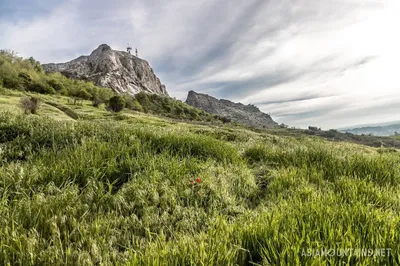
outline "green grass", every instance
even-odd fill
[[[37,115],[23,115],[16,106],[25,93],[3,90],[1,98],[0,136],[0,265],[399,265],[400,237],[400,179],[399,154],[396,149],[376,148],[343,142],[330,142],[314,136],[286,136],[219,124],[190,124],[127,110],[117,114],[106,111],[103,107],[94,108],[88,100],[77,106],[63,96],[34,95],[41,98],[42,106]],[[334,256],[302,256],[302,251],[314,248],[392,248],[391,256],[380,257]]]

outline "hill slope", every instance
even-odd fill
[[[224,123],[217,117],[167,97],[142,92],[133,96],[124,96],[125,109],[118,113],[108,111],[105,105],[94,105],[99,98],[105,101],[116,94],[86,82],[71,80],[56,74],[45,75],[35,60],[24,60],[8,54],[0,54],[0,265],[372,265],[399,265],[400,239],[398,232],[400,224],[400,154],[397,149],[384,147],[399,147],[400,141],[393,138],[361,136],[317,129],[303,130],[283,128],[249,129],[233,123]],[[385,249],[384,255],[364,256],[350,252],[340,256],[312,256],[308,254],[328,249],[364,249],[368,252]],[[35,115],[25,115],[18,106],[26,96],[38,98],[41,104]],[[372,147],[350,143],[342,140],[368,144]]]
[[[65,96],[39,95],[44,107],[49,103],[68,108],[80,116],[77,120],[41,108],[35,116],[1,112],[4,106],[12,106],[7,111],[17,111],[15,98],[24,93],[0,90],[0,98],[5,105],[0,105],[0,244],[0,265],[325,265],[397,265],[400,249],[398,229],[400,222],[400,182],[399,153],[394,149],[374,148],[342,142],[328,142],[317,136],[289,137],[261,131],[257,132],[225,125],[183,123],[129,110],[115,113],[91,106],[89,101],[83,101],[82,105],[73,105]],[[390,256],[304,256],[313,248],[351,248],[391,248]]]
[[[53,64],[44,64],[43,69],[47,72],[51,73],[55,72],[59,72],[68,77],[71,78],[93,81],[96,85],[113,89],[116,93],[126,93],[134,95],[142,91],[148,93],[158,94],[168,96],[165,86],[161,84],[160,80],[154,73],[148,62],[126,52],[116,51],[106,44],[102,44],[88,56],[82,56],[67,63]]]

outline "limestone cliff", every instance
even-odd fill
[[[222,99],[219,100],[211,96],[205,94],[197,93],[193,91],[189,91],[186,103],[190,105],[203,110],[210,113],[224,117],[228,118],[232,121],[247,125],[258,128],[270,128],[278,124],[272,120],[271,116],[260,111],[256,106],[252,105],[246,105],[239,103],[235,103],[228,100]]]
[[[99,86],[111,88],[118,93],[127,93],[133,95],[143,91],[147,93],[151,93],[168,96],[165,86],[161,83],[159,79],[154,73],[148,62],[133,55],[126,52],[113,50],[109,45],[102,44],[88,56],[83,56],[66,63],[52,64],[44,64],[43,69],[47,72],[58,72],[70,78],[81,79],[92,81]]]

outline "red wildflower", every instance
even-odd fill
[[[198,176],[196,179],[197,184],[198,183],[202,182],[201,181],[201,180]]]

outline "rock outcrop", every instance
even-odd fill
[[[126,52],[113,50],[109,45],[102,44],[88,56],[83,56],[66,63],[52,64],[44,64],[43,69],[47,72],[59,72],[65,76],[72,78],[93,81],[96,85],[113,89],[116,93],[125,93],[134,95],[142,91],[161,95],[168,96],[167,90],[154,73],[148,62],[133,55]]]
[[[206,94],[197,93],[193,91],[189,91],[186,103],[192,106],[203,110],[209,113],[228,118],[232,121],[247,125],[252,127],[259,128],[269,128],[277,125],[277,123],[272,120],[271,116],[260,111],[256,106],[252,105],[246,105],[239,103],[235,103],[228,100],[222,99],[219,100],[213,97]]]

